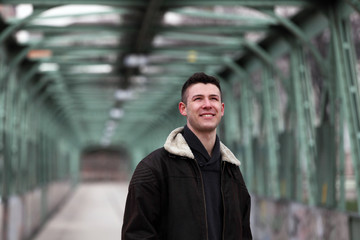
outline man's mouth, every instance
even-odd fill
[[[200,116],[207,117],[211,117],[215,115],[213,114],[201,114]]]

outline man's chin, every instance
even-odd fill
[[[202,132],[211,132],[216,131],[216,126],[201,126],[203,127],[199,128],[199,131]]]

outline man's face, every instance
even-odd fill
[[[182,115],[187,117],[187,124],[190,129],[195,133],[209,133],[217,130],[216,128],[220,122],[222,117],[224,114],[224,103],[221,102],[220,90],[213,84],[196,83],[190,86],[186,91],[185,98],[186,96],[186,104],[182,102],[179,103],[179,110]]]

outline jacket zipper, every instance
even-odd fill
[[[201,170],[196,159],[193,160],[195,160],[195,164],[199,172],[201,183],[202,194],[203,198],[204,206],[205,218],[206,234],[206,240],[208,240],[208,226],[207,219],[206,202],[205,195],[204,184],[201,172]]]
[[[221,190],[220,188],[221,192],[222,199],[223,211],[223,218],[222,235],[222,240],[225,240],[225,204],[224,200],[223,185],[223,179],[225,166],[226,162],[223,162],[221,172]]]

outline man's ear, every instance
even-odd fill
[[[221,110],[221,116],[225,115],[224,114],[225,104],[224,103],[220,104],[222,105]]]
[[[187,116],[186,108],[186,104],[184,102],[180,102],[179,105],[179,111],[181,115],[186,116]]]

